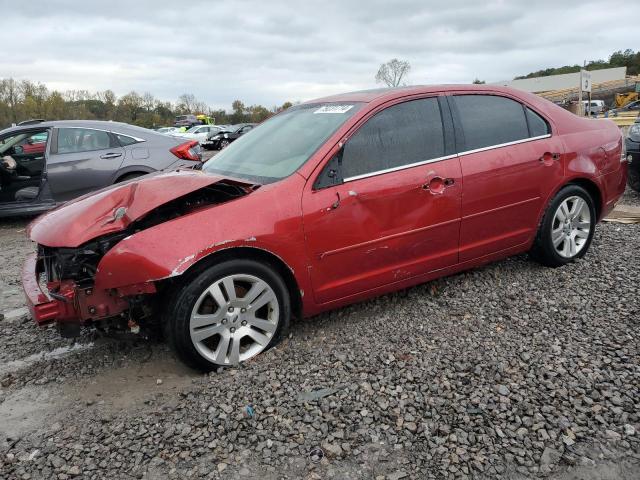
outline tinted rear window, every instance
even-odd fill
[[[535,137],[545,135],[550,133],[549,127],[546,121],[539,115],[528,108],[526,108],[526,114],[529,128],[530,136]]]
[[[347,142],[343,150],[342,165],[344,179],[348,178],[412,164],[439,157],[444,156],[444,134],[438,102],[436,98],[429,98],[402,103],[389,107],[368,120]]]
[[[466,145],[464,150],[472,150],[511,142],[528,138],[529,134],[524,111],[522,104],[508,98],[492,95],[457,95],[454,99],[461,121]]]

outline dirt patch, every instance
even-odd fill
[[[106,368],[98,375],[65,385],[62,393],[67,399],[91,406],[95,405],[99,410],[112,412],[125,411],[131,411],[146,404],[154,403],[161,399],[167,400],[202,376],[178,362],[172,354],[166,349],[150,347],[149,357],[144,358],[142,363],[136,363],[130,362],[119,368]]]

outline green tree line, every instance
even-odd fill
[[[64,119],[107,120],[119,121],[150,128],[173,125],[175,116],[190,113],[211,115],[218,124],[253,122],[261,122],[277,111],[291,106],[290,102],[269,109],[261,105],[246,106],[240,99],[233,102],[231,111],[220,109],[214,110],[191,94],[182,94],[175,103],[157,99],[150,92],[140,93],[132,91],[118,98],[113,91],[90,92],[86,90],[70,90],[63,92],[48,89],[44,84],[25,80],[18,81],[12,78],[0,79],[0,128],[4,128],[28,119],[60,120]]]
[[[615,52],[609,57],[608,61],[602,60],[592,60],[586,63],[586,66],[574,65],[567,65],[555,68],[549,68],[533,72],[523,76],[518,76],[514,79],[521,79],[544,76],[579,72],[582,67],[588,70],[596,70],[608,68],[622,67],[627,66],[627,75],[636,75],[640,74],[640,51],[636,52],[630,48],[623,51],[621,50]]]

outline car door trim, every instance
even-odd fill
[[[504,147],[534,141],[551,137],[551,134],[547,134],[534,137],[530,137],[523,139],[505,143],[483,147],[475,149],[463,151],[457,154],[460,156],[467,155],[471,154],[485,151]]]
[[[532,137],[505,143],[464,151],[457,154],[448,155],[418,162],[368,173],[345,178],[343,183],[371,177],[384,174],[398,171],[419,166],[437,162],[454,158],[457,156],[462,156],[518,144],[534,141],[551,137],[551,134],[547,134],[539,136]]]
[[[408,164],[372,172],[345,178],[342,183],[345,183],[374,176],[385,174],[419,166],[437,162],[454,158],[458,156],[457,154],[453,154],[444,156],[412,163]]]
[[[503,205],[492,209],[474,213],[464,216],[462,216],[462,220],[465,220],[479,217],[485,215],[490,214],[507,209],[514,207],[519,206],[539,200],[541,196],[537,196],[513,203],[507,205]]]
[[[432,229],[448,225],[453,223],[460,222],[460,218],[455,218],[453,219],[419,228],[397,233],[355,244],[324,252],[323,252],[318,255],[319,259],[323,259],[329,256],[351,250],[360,248],[382,242],[393,240],[397,238],[422,232]]]

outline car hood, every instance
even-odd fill
[[[29,225],[27,233],[32,240],[43,245],[53,247],[77,247],[97,237],[126,229],[129,225],[160,206],[178,198],[224,180],[222,177],[194,170],[180,170],[169,172],[161,172],[148,175],[89,194],[67,203],[39,217]]]

